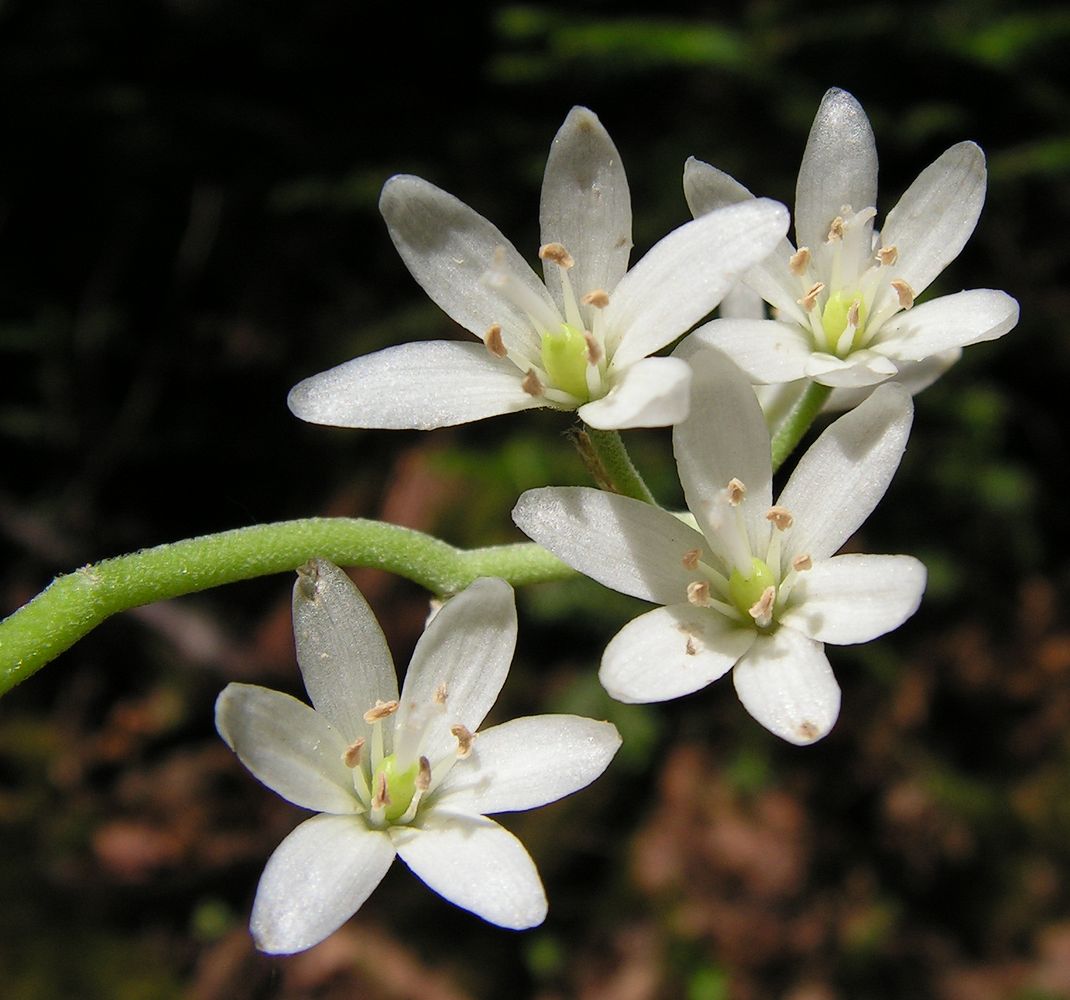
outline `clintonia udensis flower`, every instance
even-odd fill
[[[918,391],[950,365],[964,346],[998,338],[1016,326],[1019,304],[1003,291],[979,289],[950,294],[916,306],[915,300],[960,252],[976,226],[987,187],[984,155],[976,144],[964,141],[950,148],[920,174],[886,218],[879,234],[874,228],[877,187],[877,156],[872,130],[863,109],[850,94],[834,88],[825,95],[810,132],[797,183],[795,221],[798,250],[786,238],[772,256],[746,274],[744,282],[776,310],[776,320],[731,318],[714,320],[695,333],[699,340],[727,352],[756,383],[773,384],[809,379],[829,386],[857,390],[894,377]],[[714,167],[693,158],[685,166],[684,185],[688,203],[696,216],[751,199],[748,189]]]
[[[621,742],[613,725],[564,714],[522,718],[476,732],[504,684],[515,644],[517,625],[512,589],[503,580],[482,578],[444,605],[417,644],[400,696],[391,657],[378,623],[349,578],[334,565],[318,559],[302,571],[294,590],[293,611],[298,660],[313,708],[285,694],[248,684],[229,684],[216,703],[216,725],[221,735],[255,776],[289,801],[319,814],[299,825],[273,853],[260,880],[250,924],[258,948],[269,953],[292,953],[316,945],[355,913],[386,873],[396,854],[429,886],[450,901],[497,925],[520,930],[541,923],[547,904],[537,870],[520,841],[485,814],[528,809],[554,801],[589,784],[605,769]]]
[[[686,501],[697,529],[670,512],[628,498],[588,488],[544,488],[522,494],[513,518],[528,535],[581,572],[618,591],[662,605],[627,624],[606,647],[599,677],[610,695],[625,702],[660,701],[692,693],[732,670],[735,688],[746,709],[765,727],[791,743],[808,744],[826,735],[837,718],[841,694],[823,649],[825,643],[848,644],[866,642],[899,626],[917,609],[925,585],[925,568],[916,558],[900,555],[835,554],[882,498],[901,459],[913,417],[910,395],[898,385],[879,386],[864,403],[832,424],[802,457],[775,505],[772,501],[769,433],[749,380],[725,356],[710,348],[696,348],[688,357],[695,372],[691,416],[674,428],[673,442]]]
[[[381,195],[380,208],[397,249],[419,285],[455,321],[483,342],[434,341],[396,346],[351,361],[297,384],[287,403],[296,416],[314,423],[363,428],[430,429],[536,407],[576,410],[590,426],[601,429],[671,425],[686,415],[690,371],[679,358],[651,357],[712,311],[742,272],[769,254],[787,231],[785,207],[765,200],[751,200],[683,225],[654,246],[630,271],[627,265],[632,244],[630,195],[620,156],[605,129],[591,110],[573,108],[552,144],[544,176],[540,215],[544,282],[492,224],[459,200],[419,177],[391,177]]]

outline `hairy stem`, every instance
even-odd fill
[[[581,447],[581,453],[590,466],[591,455],[597,464],[591,471],[598,484],[606,483],[611,491],[657,506],[656,501],[646,484],[630,459],[619,432],[594,429],[585,425],[581,433],[589,444],[589,455]]]
[[[831,392],[831,388],[811,381],[777,427],[772,436],[771,448],[772,466],[774,472],[779,468],[796,447],[817,416]]]

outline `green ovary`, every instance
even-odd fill
[[[837,291],[829,297],[822,312],[822,325],[829,351],[837,354],[837,342],[847,327],[849,311],[856,301],[859,309],[858,321],[854,337],[841,356],[845,356],[860,347],[868,312],[864,300],[856,293]]]
[[[588,361],[588,348],[584,333],[567,324],[562,324],[560,330],[543,333],[541,337],[541,356],[544,368],[554,386],[584,401],[589,401],[586,373]]]
[[[748,616],[751,608],[758,603],[766,589],[771,586],[776,587],[777,581],[772,571],[764,561],[752,557],[752,573],[746,577],[737,569],[733,569],[729,581],[729,593],[733,602],[743,615]]]
[[[373,787],[377,785],[379,774],[385,774],[390,802],[385,811],[385,817],[388,822],[393,822],[400,818],[407,810],[415,793],[419,764],[415,763],[404,771],[397,771],[395,755],[385,757],[377,770]]]

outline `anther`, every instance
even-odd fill
[[[776,593],[776,588],[771,585],[766,587],[758,601],[749,609],[749,614],[754,619],[756,626],[764,628],[772,622],[772,611],[775,603]]]
[[[709,583],[705,581],[695,581],[687,585],[687,596],[688,602],[695,606],[706,607],[710,606],[710,590]]]
[[[359,766],[361,761],[363,748],[366,742],[364,738],[360,737],[347,747],[342,755],[342,759],[346,767],[353,769]]]
[[[540,247],[539,252],[540,259],[545,260],[549,260],[557,264],[566,270],[571,269],[574,265],[574,260],[563,245],[559,243],[548,243]]]
[[[387,775],[383,772],[379,772],[376,779],[376,790],[371,802],[372,809],[384,809],[391,804]]]
[[[372,724],[388,717],[398,710],[399,704],[398,700],[390,700],[385,702],[377,699],[374,707],[366,712],[363,717],[366,723]]]
[[[431,768],[429,760],[426,756],[420,756],[418,764],[418,771],[415,780],[415,786],[418,791],[425,792],[429,789],[431,781]]]
[[[806,571],[811,569],[813,564],[811,556],[808,554],[797,555],[793,560],[791,564],[793,569],[798,572]]]
[[[592,365],[597,365],[603,356],[601,347],[591,332],[584,331],[584,338],[587,348],[587,362]]]
[[[502,330],[501,325],[497,323],[493,323],[487,330],[483,339],[487,350],[495,357],[503,358],[507,356],[507,352],[502,339]]]
[[[831,223],[826,242],[830,243],[839,240],[843,240],[845,229],[844,219],[840,216],[836,216]]]
[[[686,551],[682,559],[682,563],[685,568],[692,571],[697,569],[701,553],[700,549],[697,548]]]
[[[857,298],[852,303],[847,314],[847,327],[857,328],[859,324],[860,312],[860,304]]]
[[[876,256],[879,262],[883,266],[892,266],[897,262],[898,256],[898,251],[896,245],[891,245],[887,247],[883,247],[877,251]]]
[[[793,525],[793,517],[787,509],[779,505],[775,505],[766,510],[765,517],[780,531],[785,531]]]
[[[895,279],[890,282],[890,286],[896,291],[900,307],[904,309],[909,309],[913,306],[915,296],[913,291],[907,282],[901,279]]]
[[[789,259],[788,265],[791,272],[795,275],[801,277],[806,271],[809,266],[811,258],[811,251],[806,247],[800,247]]]
[[[467,758],[470,755],[475,737],[475,735],[462,724],[455,724],[450,727],[451,734],[457,739],[458,745],[457,756],[461,759]]]
[[[583,304],[590,305],[598,309],[602,309],[609,305],[609,295],[604,289],[595,289],[582,296],[581,301]]]
[[[447,686],[444,681],[437,686],[434,696],[434,703],[441,705],[445,705],[447,698]]]
[[[737,477],[730,480],[725,489],[725,493],[729,504],[734,507],[738,506],[742,501],[746,494],[746,489],[743,483]]]
[[[825,290],[825,283],[821,282],[815,282],[809,289],[803,298],[797,300],[797,303],[802,306],[804,310],[808,312],[812,310],[816,304],[818,296]]]
[[[544,396],[544,387],[533,368],[529,370],[522,380],[522,390],[531,396],[536,397]]]

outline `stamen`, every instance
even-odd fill
[[[897,262],[898,256],[897,246],[891,245],[887,247],[883,247],[877,251],[876,256],[879,262],[883,266],[892,266]]]
[[[749,613],[758,627],[763,628],[768,627],[772,620],[772,611],[775,603],[776,593],[776,588],[771,585],[766,587],[758,601],[749,609]]]
[[[811,258],[811,251],[806,247],[800,247],[789,259],[788,265],[791,272],[796,276],[800,277],[805,273],[809,266]]]
[[[806,571],[811,569],[813,564],[810,554],[803,554],[795,557],[792,561],[792,567],[795,571],[800,572]]]
[[[688,602],[695,606],[704,607],[710,606],[710,590],[709,583],[705,581],[695,581],[687,585],[687,596]]]
[[[734,507],[738,506],[744,498],[746,493],[746,489],[743,483],[737,478],[732,478],[726,486],[726,497],[730,505]]]
[[[363,717],[366,723],[372,724],[388,717],[396,712],[400,703],[396,700],[390,700],[385,702],[377,699],[374,707],[366,712]]]
[[[424,793],[430,788],[432,774],[429,759],[425,756],[421,755],[418,764],[418,772],[415,778],[415,785],[417,792]]]
[[[562,244],[558,243],[549,243],[540,247],[539,252],[539,258],[543,260],[549,260],[567,270],[572,268],[575,262],[573,258]]]
[[[508,355],[502,339],[502,330],[501,325],[497,323],[493,323],[487,330],[484,336],[484,343],[490,353],[494,356],[502,359]]]
[[[470,755],[475,737],[475,735],[462,724],[455,724],[450,727],[451,734],[457,739],[458,743],[457,758],[464,759]]]
[[[913,291],[907,282],[901,279],[895,279],[890,282],[890,286],[896,291],[900,307],[904,309],[910,309],[914,303],[915,296]]]
[[[805,296],[796,302],[802,306],[804,310],[808,312],[812,310],[816,304],[818,298],[825,288],[825,283],[821,282],[816,282],[810,287]]]
[[[774,505],[767,510],[765,517],[780,531],[785,531],[793,525],[793,517],[787,509],[778,505]]]
[[[581,301],[583,304],[592,306],[598,309],[602,309],[609,305],[609,295],[604,289],[595,289],[582,296]]]
[[[372,810],[382,810],[388,807],[392,801],[390,796],[387,776],[385,772],[380,771],[376,778],[376,787],[371,803]]]
[[[843,216],[836,216],[831,223],[826,242],[830,243],[836,241],[844,239],[845,227]]]
[[[539,397],[544,395],[544,387],[534,369],[529,369],[522,381],[522,390],[532,397]]]
[[[597,365],[602,358],[603,354],[600,346],[591,332],[584,331],[584,338],[587,348],[586,358],[590,365]]]
[[[686,551],[682,559],[682,563],[685,568],[692,571],[697,569],[701,553],[700,549],[697,548]]]
[[[439,705],[445,705],[447,698],[447,686],[445,682],[441,682],[438,686],[433,697],[435,703]]]
[[[366,742],[363,737],[359,737],[351,744],[347,747],[342,756],[342,760],[347,768],[354,769],[360,766],[363,749]]]
[[[848,310],[847,317],[847,327],[857,329],[859,323],[860,313],[860,304],[857,298],[851,304]]]

